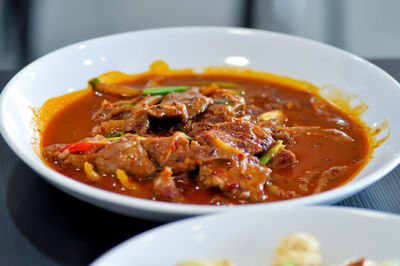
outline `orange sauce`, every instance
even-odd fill
[[[272,171],[271,178],[277,185],[286,190],[293,191],[303,196],[310,194],[299,189],[299,182],[305,171],[312,169],[327,169],[334,166],[343,165],[347,166],[347,170],[337,176],[334,180],[330,180],[328,189],[343,185],[354,177],[370,159],[374,143],[373,132],[361,121],[360,116],[367,106],[362,104],[352,107],[341,99],[336,99],[335,105],[321,98],[318,93],[319,89],[308,82],[300,81],[263,72],[225,67],[215,67],[205,68],[202,73],[194,73],[191,69],[179,70],[170,70],[165,63],[158,61],[151,66],[149,71],[141,74],[129,75],[118,72],[110,72],[99,76],[100,81],[112,84],[127,84],[139,88],[143,88],[149,78],[156,76],[163,76],[162,86],[175,85],[192,85],[202,81],[220,81],[240,84],[246,91],[245,96],[246,102],[262,108],[272,96],[283,101],[294,101],[299,104],[300,108],[287,109],[284,112],[288,119],[287,126],[319,126],[323,128],[333,128],[341,130],[354,139],[354,143],[338,143],[326,138],[314,136],[300,135],[295,137],[296,143],[286,146],[295,153],[298,163],[292,166]],[[93,113],[97,110],[104,99],[115,101],[120,98],[116,96],[100,96],[89,89],[72,95],[65,95],[49,101],[37,112],[37,116],[41,147],[57,143],[72,143],[89,136],[94,124],[91,119]],[[101,182],[95,183],[87,179],[84,172],[73,169],[65,169],[54,163],[46,162],[51,168],[76,180],[104,189],[119,193],[143,198],[152,199],[152,181],[138,183],[140,190],[131,191],[124,189],[113,176],[105,176]],[[223,200],[216,203],[211,201],[217,192],[211,189],[203,189],[196,186],[195,182],[177,176],[177,186],[184,190],[186,203],[204,204],[239,203],[221,194],[217,195]],[[315,99],[323,104],[326,114],[316,115],[311,102]],[[284,199],[272,194],[266,201],[274,201]],[[317,180],[311,180],[310,187],[315,187]]]

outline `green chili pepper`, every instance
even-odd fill
[[[275,145],[266,152],[260,159],[260,163],[264,165],[266,165],[271,159],[277,155],[279,151],[285,147],[285,145],[283,145],[283,141],[282,140],[278,140],[276,145]]]
[[[142,94],[149,94],[154,95],[163,94],[167,94],[171,92],[183,92],[189,89],[189,87],[185,86],[174,86],[172,87],[166,87],[150,88],[146,88],[142,90]]]

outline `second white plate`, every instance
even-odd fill
[[[319,240],[323,256],[324,265],[340,265],[340,263],[350,259],[365,258],[379,261],[391,259],[400,259],[400,250],[398,242],[400,238],[400,217],[398,216],[350,208],[332,207],[300,207],[282,209],[255,211],[243,211],[192,218],[165,225],[132,238],[117,246],[94,262],[94,266],[113,265],[146,265],[150,266],[163,265],[174,265],[185,260],[196,258],[210,259],[221,258],[226,258],[235,262],[237,266],[266,265],[271,265],[273,253],[280,239],[289,234],[300,231],[311,233]]]

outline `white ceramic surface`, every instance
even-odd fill
[[[400,258],[400,251],[398,241],[400,234],[400,217],[396,216],[350,208],[328,207],[298,207],[279,210],[242,211],[187,219],[173,223],[168,224],[141,234],[126,241],[115,247],[93,262],[93,266],[113,265],[170,266],[189,259],[200,258],[211,260],[217,258],[226,258],[235,262],[237,266],[254,266],[271,265],[273,253],[277,245],[282,238],[294,232],[307,232],[315,236],[320,242],[324,265],[341,265],[344,261],[362,258],[379,261]]]
[[[170,220],[186,216],[247,208],[278,208],[285,206],[333,203],[353,194],[381,178],[397,165],[400,160],[400,130],[398,114],[400,113],[400,85],[386,73],[367,61],[341,50],[316,42],[273,32],[235,28],[197,27],[184,27],[151,30],[126,33],[81,42],[56,51],[41,58],[21,70],[7,85],[1,94],[0,105],[0,130],[6,141],[20,158],[48,181],[68,193],[86,201],[118,213],[158,220]],[[86,87],[87,81],[91,78],[108,71],[117,70],[129,73],[145,72],[153,61],[158,59],[164,60],[173,68],[201,67],[216,65],[231,65],[242,66],[308,81],[319,87],[334,86],[355,94],[368,104],[369,108],[362,118],[369,125],[373,127],[387,120],[391,133],[390,137],[374,153],[374,157],[358,176],[349,184],[324,193],[283,202],[230,207],[185,205],[152,201],[129,197],[101,190],[81,183],[59,174],[44,165],[32,150],[31,139],[34,132],[31,123],[33,115],[30,107],[40,107],[46,99]]]

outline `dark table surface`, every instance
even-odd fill
[[[46,182],[17,157],[7,145],[0,137],[0,265],[86,265],[110,248],[134,235],[162,224],[156,222],[132,218],[120,215],[98,208],[76,199],[62,192]],[[351,197],[341,201],[336,205],[356,207],[400,214],[400,165],[378,182]],[[388,60],[370,60],[400,81],[400,59]],[[0,88],[2,88],[17,71],[0,71]]]

